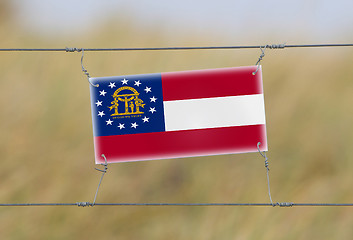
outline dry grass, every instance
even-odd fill
[[[2,203],[31,202],[63,202],[92,201],[100,174],[94,170],[93,145],[88,84],[80,70],[79,53],[0,53],[1,74],[0,87],[0,157],[1,161],[0,180],[0,198]],[[352,202],[353,165],[351,147],[353,143],[353,133],[351,108],[353,87],[351,60],[353,53],[350,49],[289,49],[276,51],[269,51],[263,62],[263,68],[272,190],[274,201],[315,202]],[[109,207],[79,208],[75,207],[11,208],[1,207],[0,212],[0,239],[236,239],[349,239],[353,232],[353,219],[350,208],[293,208],[289,209],[271,208],[213,207]],[[267,202],[266,176],[262,158],[255,153],[248,154],[117,164],[111,165],[102,185],[97,201],[102,202]],[[257,59],[259,51],[191,51],[169,52],[86,53],[85,64],[92,76],[106,76],[252,65]],[[113,28],[109,27],[90,34],[90,38],[81,38],[74,41],[45,41],[28,33],[10,31],[6,26],[1,26],[1,47],[100,46],[165,46],[169,44],[158,31],[152,33],[133,31],[133,25]],[[180,37],[179,45],[196,45],[207,42],[204,38]]]

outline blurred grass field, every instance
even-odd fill
[[[4,203],[92,201],[101,174],[95,171],[90,107],[89,86],[80,69],[80,53],[51,52],[47,53],[11,53],[1,52],[0,57],[1,74],[0,87],[0,202]],[[351,111],[353,99],[353,87],[352,48],[323,48],[319,49],[300,49],[268,50],[263,61],[263,69],[272,197],[277,202],[323,202],[336,203],[353,202],[352,184],[353,180],[352,170],[353,118]],[[299,207],[289,208],[233,207],[99,207],[89,208],[67,207],[0,207],[0,239],[334,239],[350,239],[353,235],[353,217],[351,208]],[[268,202],[266,176],[263,158],[257,153],[115,164],[109,165],[96,202]],[[260,50],[228,50],[220,51],[129,52],[85,53],[84,65],[93,77],[108,76],[254,65],[258,58]],[[108,25],[89,34],[69,41],[61,39],[43,39],[33,33],[16,30],[5,24],[0,25],[1,36],[0,45],[5,48],[18,47],[140,47],[171,46],[158,30],[145,32],[135,28],[132,23],[126,22],[113,28]],[[214,36],[195,36],[191,35],[175,40],[180,46],[218,45]]]

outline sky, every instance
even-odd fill
[[[83,1],[73,0],[12,0],[16,10],[19,24],[28,30],[50,35],[61,34],[68,35],[85,31],[98,27],[110,18],[131,20],[139,27],[145,29],[158,27],[171,38],[183,32],[204,33],[219,35],[223,37],[228,35],[234,43],[239,39],[250,39],[267,37],[281,41],[289,41],[299,37],[305,40],[319,42],[351,42],[352,36],[353,16],[352,12],[353,6],[353,0],[307,0],[285,1],[273,0],[269,1],[253,0],[230,1],[226,0],[211,1],[207,0],[180,0],[176,1],[154,0],[99,0],[87,0]]]

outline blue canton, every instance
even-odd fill
[[[90,86],[92,115],[94,136],[104,136],[158,132],[162,132],[165,130],[161,74],[147,74],[145,75],[137,75],[113,77],[92,78],[90,79],[93,84],[99,84],[99,87]]]

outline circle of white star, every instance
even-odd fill
[[[125,128],[124,124],[119,123],[118,129],[119,127],[120,131],[121,129]]]
[[[95,104],[98,106],[96,107],[101,106],[102,106],[102,101],[97,100],[97,102]]]
[[[99,111],[98,116],[103,117],[103,115],[105,115],[104,111]]]
[[[115,82],[112,83],[111,81],[109,85],[108,85],[111,89],[115,87],[116,87],[115,84]]]
[[[122,82],[123,85],[128,83],[128,80],[124,78],[121,82]]]
[[[155,107],[152,108],[151,106],[149,111],[153,114],[155,111],[156,113]]]
[[[150,97],[150,102],[156,102],[157,98],[156,99],[154,95],[151,99]]]
[[[138,125],[136,122],[131,124],[131,128],[135,128],[136,129]]]
[[[113,121],[111,121],[110,119],[106,121],[107,125],[112,125]]]
[[[136,80],[134,85],[138,86],[138,88],[141,84],[140,80],[137,80],[137,82]]]
[[[100,92],[100,96],[106,96],[104,95],[108,92],[105,92],[103,89],[102,91],[98,91]]]
[[[147,92],[145,93],[151,92],[151,87],[149,87],[145,86],[147,87],[143,90]]]
[[[149,118],[147,118],[146,115],[143,119],[142,118],[143,122],[149,122]]]

